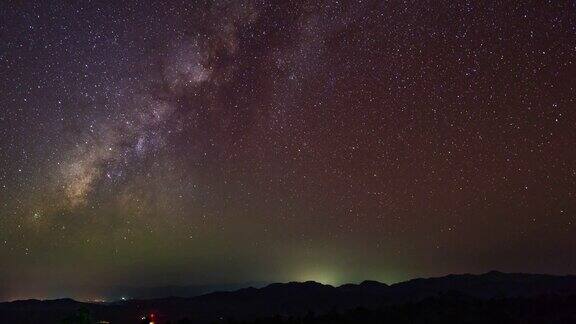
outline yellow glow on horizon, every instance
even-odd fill
[[[318,282],[324,284],[335,286],[341,284],[341,281],[337,274],[332,271],[325,269],[310,269],[312,270],[305,271],[297,276],[296,281],[304,282],[305,281],[313,281]]]

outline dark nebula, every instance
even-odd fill
[[[70,297],[96,300],[118,285],[147,286],[310,280],[333,284],[371,279],[390,283],[419,276],[498,270],[563,274],[576,272],[576,3],[572,1],[517,2],[513,1],[309,1],[2,1],[0,5],[0,288],[0,299]]]

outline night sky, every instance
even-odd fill
[[[576,272],[576,3],[572,1],[355,1],[299,2],[289,1],[100,1],[1,1],[0,16],[0,299],[70,297],[94,300],[119,285],[148,286],[310,280],[333,284],[373,279],[390,283],[417,277],[493,270],[563,274]]]

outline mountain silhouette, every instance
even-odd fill
[[[538,309],[531,306],[530,302],[541,305],[551,302],[555,305],[576,304],[576,276],[562,276],[498,272],[493,271],[481,275],[465,274],[413,280],[390,285],[374,281],[365,281],[359,284],[347,284],[337,287],[310,281],[271,284],[261,288],[245,288],[229,292],[215,292],[191,298],[173,297],[145,300],[132,300],[98,304],[78,302],[70,299],[48,300],[44,301],[28,300],[0,303],[0,312],[3,320],[9,323],[58,323],[80,309],[88,310],[93,318],[114,323],[136,323],[147,314],[156,314],[159,323],[187,318],[194,323],[207,323],[232,319],[246,321],[268,318],[276,320],[293,318],[308,319],[312,324],[312,314],[321,318],[338,312],[342,316],[360,309],[375,316],[387,316],[404,308],[417,307],[404,315],[417,314],[424,309],[432,308],[434,314],[454,308],[454,303],[462,305],[463,309],[471,305],[509,309],[525,307],[534,310]],[[567,306],[553,314],[560,314],[563,309],[568,313],[562,319],[567,323],[576,318],[576,307]],[[482,307],[475,307],[467,313],[473,313]],[[512,303],[506,307],[493,303]],[[517,304],[525,300],[528,304]],[[489,310],[478,314],[489,314]],[[362,316],[355,313],[349,316]],[[519,310],[518,314],[526,313]]]

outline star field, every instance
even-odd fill
[[[0,254],[0,299],[70,297],[95,299],[116,285],[155,285],[265,281],[312,280],[333,284],[370,279],[392,282],[419,276],[492,270],[557,273],[576,273],[576,149],[576,4],[569,1],[544,1],[537,3],[450,1],[284,1],[278,2],[256,1],[81,1],[74,4],[5,1],[0,4]]]

